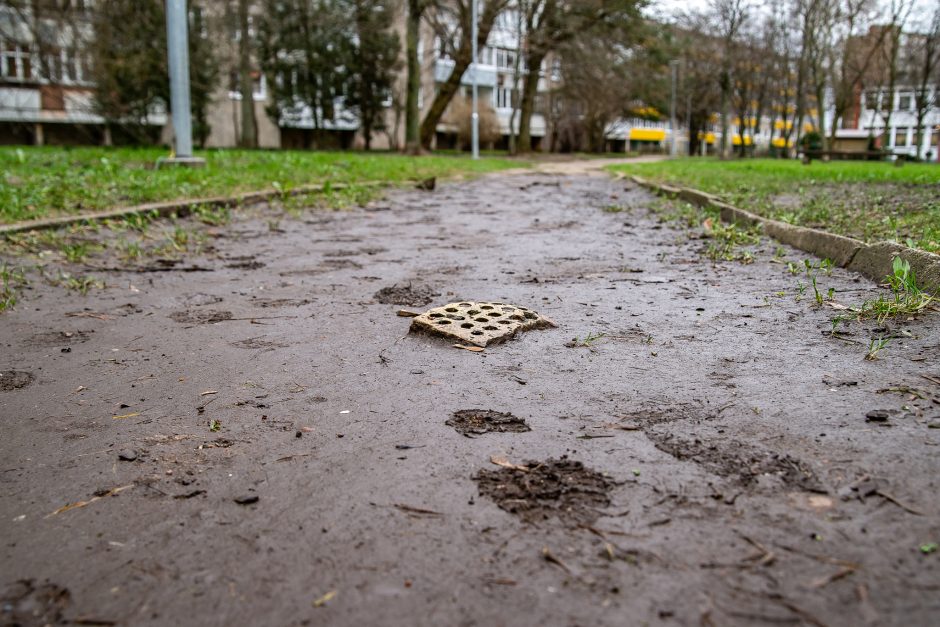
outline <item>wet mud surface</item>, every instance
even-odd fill
[[[888,323],[847,323],[832,337],[833,308],[802,294],[785,261],[801,263],[808,255],[765,240],[747,265],[706,260],[700,233],[661,219],[660,199],[605,177],[539,174],[496,177],[388,194],[380,210],[309,211],[271,223],[264,207],[236,215],[229,225],[206,227],[204,250],[166,263],[140,262],[148,272],[109,270],[86,296],[37,281],[26,290],[15,310],[0,315],[0,536],[1,624],[36,610],[34,624],[367,625],[928,625],[940,609],[940,473],[940,314]],[[377,291],[428,286],[429,305],[481,301],[513,303],[543,314],[558,324],[476,352],[456,349],[446,338],[408,333],[411,319],[396,315],[402,304],[380,302]],[[447,422],[469,407],[523,417],[530,429],[467,438]],[[838,268],[817,278],[839,303],[858,303],[885,290]],[[892,338],[874,361],[864,360],[872,337]],[[32,374],[27,385],[2,383],[10,371]],[[467,418],[468,434],[502,423]]]
[[[445,423],[464,435],[469,436],[481,435],[491,432],[504,433],[509,432],[518,433],[527,432],[531,430],[524,420],[509,413],[490,410],[472,409],[468,410],[459,410],[454,413],[452,418],[448,419]]]
[[[439,293],[434,290],[425,286],[408,284],[401,286],[397,285],[380,289],[375,293],[374,297],[377,302],[383,304],[389,304],[418,307],[430,304]]]
[[[493,500],[501,509],[518,516],[526,522],[534,523],[556,518],[569,525],[590,524],[603,514],[601,510],[610,504],[609,492],[613,486],[612,482],[602,474],[584,467],[581,462],[564,459],[550,459],[543,461],[530,461],[507,468],[495,470],[482,470],[473,478],[478,484],[480,494]]]

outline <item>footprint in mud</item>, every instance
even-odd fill
[[[828,493],[813,470],[803,462],[786,454],[763,450],[735,440],[726,440],[707,442],[699,439],[686,440],[667,433],[647,432],[647,435],[658,449],[681,461],[692,461],[718,476],[730,478],[745,486],[753,485],[761,475],[776,476],[786,485],[812,492]]]
[[[69,590],[51,583],[37,584],[33,579],[23,579],[6,586],[0,593],[0,619],[3,625],[46,625],[61,624],[63,620],[63,612],[70,602],[71,598]]]
[[[294,276],[315,275],[348,269],[362,269],[362,265],[349,259],[341,258],[339,259],[326,259],[318,265],[310,268],[283,271],[278,274],[281,276]]]
[[[366,255],[370,256],[389,251],[388,249],[380,247],[364,247],[357,249],[346,249],[330,251],[323,253],[324,257],[349,257],[361,255]]]
[[[373,296],[376,301],[381,304],[386,304],[417,307],[429,304],[439,293],[428,287],[420,285],[415,286],[410,283],[406,286],[400,286],[396,285],[378,290]]]
[[[609,491],[616,485],[613,480],[600,473],[584,467],[581,462],[569,460],[564,456],[560,459],[549,459],[541,462],[529,461],[519,466],[505,467],[495,470],[481,469],[473,478],[477,483],[480,494],[493,500],[502,509],[532,523],[557,518],[566,524],[574,526],[592,523],[603,514],[598,510],[610,505]]]
[[[182,304],[188,307],[199,306],[203,306],[215,304],[222,302],[223,298],[219,296],[202,293],[193,293],[185,295],[182,299]]]
[[[294,307],[303,306],[312,303],[313,301],[309,299],[277,298],[252,298],[249,304],[264,308]]]
[[[234,263],[228,264],[225,267],[229,269],[233,269],[254,270],[266,267],[266,263],[259,261],[253,260],[251,261],[242,261]]]
[[[233,342],[230,345],[237,348],[251,349],[274,348],[284,348],[288,346],[285,344],[269,340],[265,340],[262,336]]]
[[[23,371],[0,371],[0,391],[10,391],[23,388],[31,384],[34,380],[34,376],[32,373]]]
[[[30,345],[40,347],[55,347],[59,346],[87,342],[90,338],[89,332],[81,331],[50,331],[34,334],[28,338],[27,343]]]
[[[667,404],[653,404],[634,410],[617,414],[619,419],[631,421],[644,428],[684,420],[690,420],[696,422],[700,422],[711,418],[699,403],[677,403]]]
[[[174,312],[168,316],[175,322],[187,324],[211,324],[233,319],[233,314],[228,311],[207,309],[203,310],[185,310]]]
[[[448,419],[445,424],[452,427],[460,433],[468,437],[493,432],[501,433],[506,432],[527,432],[532,430],[524,420],[509,413],[478,409],[460,410],[454,413],[452,418]]]

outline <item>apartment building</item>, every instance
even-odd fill
[[[65,10],[46,9],[34,13],[32,2],[0,3],[0,144],[100,144],[123,143],[132,139],[120,136],[120,128],[109,127],[93,107],[93,86],[87,45],[93,34],[91,15],[96,0],[72,0]],[[309,107],[301,107],[277,121],[269,115],[272,103],[269,81],[253,58],[253,97],[259,147],[307,148],[313,146],[343,148],[361,147],[363,143],[356,115],[337,100],[333,118],[316,120]],[[205,3],[204,29],[189,36],[209,38],[220,61],[221,79],[212,99],[207,122],[211,130],[206,139],[205,147],[229,147],[239,145],[242,126],[242,94],[238,86],[238,46],[242,35],[233,14],[235,2],[222,1]],[[491,147],[506,144],[513,104],[519,98],[513,87],[515,74],[528,72],[523,60],[515,61],[520,49],[516,15],[509,11],[499,16],[487,45],[481,48],[475,69],[482,111],[495,115],[499,131]],[[455,64],[430,26],[424,23],[420,32],[419,57],[422,78],[419,105],[423,117],[434,96],[436,87],[447,79]],[[387,102],[386,127],[373,138],[374,149],[396,149],[404,144],[405,71],[400,73]],[[435,140],[442,147],[456,147],[460,130],[452,111],[445,112]],[[145,121],[164,144],[173,137],[166,109],[157,105]],[[450,108],[456,110],[463,98],[469,99],[474,70],[472,66],[462,77],[462,92]],[[405,38],[404,3],[399,3],[391,20],[403,43]],[[532,134],[535,144],[547,133],[544,115],[533,115]],[[255,2],[250,9],[248,33],[251,37],[262,7]],[[549,90],[554,76],[541,67],[540,92]],[[51,0],[41,6],[64,6]]]
[[[42,144],[46,143],[67,144],[103,143],[109,140],[105,133],[104,119],[93,112],[89,59],[84,51],[84,44],[91,36],[90,10],[94,8],[94,0],[75,0],[67,12],[51,9],[38,15],[27,2],[0,3],[0,143]],[[166,116],[155,115],[153,124],[166,124]]]

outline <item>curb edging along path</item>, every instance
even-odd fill
[[[801,227],[762,217],[724,202],[717,196],[694,189],[655,183],[634,175],[629,174],[628,178],[638,185],[650,190],[659,195],[680,199],[698,207],[718,209],[723,222],[751,225],[761,224],[766,234],[783,243],[813,254],[820,258],[829,258],[837,265],[860,274],[876,282],[883,282],[885,277],[893,274],[893,259],[897,256],[908,261],[915,273],[920,287],[928,291],[940,291],[940,255],[907,247],[894,242],[884,241],[868,244],[856,239],[806,227]]]
[[[392,185],[384,181],[364,181],[359,183],[345,183],[345,182],[303,185],[286,191],[270,190],[248,192],[232,195],[156,202],[89,213],[64,216],[29,221],[0,226],[0,236],[27,231],[60,228],[75,224],[95,222],[138,214],[151,214],[163,218],[173,215],[184,217],[192,213],[195,208],[200,206],[219,207],[231,207],[260,203],[275,197],[285,197],[313,193],[325,193],[346,189],[352,186],[367,187],[380,187]]]

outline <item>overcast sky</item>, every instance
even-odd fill
[[[658,18],[668,18],[678,13],[704,9],[708,7],[709,0],[651,0],[647,12],[650,16]],[[915,0],[914,9],[911,16],[912,21],[916,21],[917,17],[923,19],[930,14],[938,0]],[[881,0],[880,4],[885,8],[888,4],[887,0]],[[761,0],[754,0],[755,5],[761,5]]]

